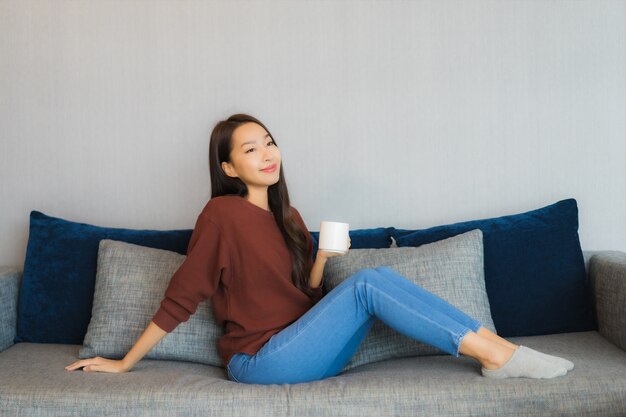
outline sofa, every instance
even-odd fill
[[[339,375],[313,382],[277,385],[243,384],[229,381],[224,367],[195,361],[143,358],[130,372],[119,374],[68,372],[63,367],[78,359],[85,328],[74,343],[60,343],[52,338],[54,332],[36,342],[29,341],[24,329],[27,307],[24,294],[36,287],[25,285],[34,273],[36,238],[58,248],[50,231],[35,237],[35,212],[31,213],[31,227],[25,267],[0,267],[0,416],[274,416],[626,416],[626,253],[619,251],[584,251],[576,244],[568,253],[580,256],[584,277],[583,286],[593,311],[587,327],[540,327],[555,320],[546,313],[538,315],[534,329],[526,328],[531,318],[506,321],[506,315],[496,313],[524,299],[531,312],[555,306],[541,305],[532,288],[519,292],[518,298],[499,304],[497,298],[507,296],[493,283],[495,263],[489,256],[533,256],[533,265],[521,258],[516,270],[527,267],[536,272],[538,286],[550,278],[540,277],[539,264],[567,271],[566,253],[556,259],[537,260],[540,254],[530,252],[538,247],[542,254],[548,250],[538,244],[530,246],[519,240],[530,236],[532,242],[542,241],[551,249],[565,240],[560,234],[563,221],[546,220],[545,214],[564,213],[563,201],[554,205],[518,215],[460,223],[423,230],[379,228],[352,235],[352,251],[374,251],[371,236],[385,234],[391,238],[390,248],[378,251],[392,251],[418,236],[428,236],[436,245],[444,239],[443,231],[452,237],[466,230],[482,231],[479,235],[484,243],[486,288],[496,329],[510,341],[571,360],[576,367],[563,377],[546,380],[519,378],[496,380],[481,376],[479,363],[468,357],[456,357],[436,352],[398,355],[346,367]],[[546,293],[560,309],[566,308],[559,301],[572,295],[561,288],[561,294]],[[577,210],[574,224],[567,225],[568,236],[578,243]],[[79,298],[57,296],[51,301],[66,305]],[[37,325],[37,313],[43,321],[47,312],[40,309],[30,317]],[[79,323],[91,320],[88,314],[70,321]],[[503,248],[514,240],[516,246],[506,255]],[[48,331],[54,326],[53,318],[39,330]],[[49,265],[51,261],[40,257],[37,261]],[[574,201],[568,200],[569,208],[577,208]],[[527,273],[524,279],[530,282],[535,278]],[[92,227],[71,223],[71,227]],[[80,237],[89,234],[81,228]],[[515,239],[511,228],[518,228]]]

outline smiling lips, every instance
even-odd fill
[[[273,173],[276,169],[276,164],[274,164],[268,167],[268,168],[260,170],[263,172],[269,173]]]

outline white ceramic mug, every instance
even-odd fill
[[[330,252],[345,253],[348,251],[349,230],[349,224],[340,222],[322,221],[320,226],[319,239],[319,249]]]

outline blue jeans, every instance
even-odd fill
[[[421,342],[432,345],[458,358],[461,340],[470,331],[478,331],[482,324],[470,317],[442,299],[420,287],[388,267],[379,267],[374,269],[363,269],[351,276],[331,291],[297,320],[274,335],[253,355],[239,352],[232,356],[226,368],[229,379],[236,382],[260,384],[290,384],[318,380],[337,375],[352,357],[377,318],[398,332]]]

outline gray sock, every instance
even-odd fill
[[[543,353],[530,348],[527,348],[531,353],[535,355],[543,358],[544,360],[558,364],[564,367],[569,371],[574,368],[574,364],[570,361],[566,359],[559,357]]]
[[[543,378],[547,379],[565,375],[567,372],[566,368],[558,364],[544,360],[543,358],[531,353],[529,349],[524,346],[519,346],[514,352],[510,359],[500,368],[493,370],[488,370],[482,366],[482,376],[499,379],[516,377],[539,378]]]

